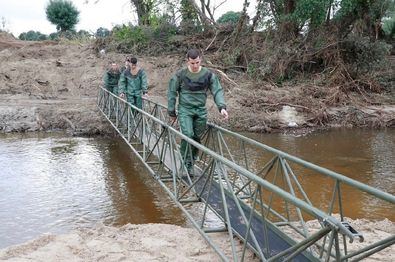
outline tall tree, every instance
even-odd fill
[[[201,25],[198,14],[197,13],[195,9],[188,0],[181,0],[180,3],[180,11],[182,19],[180,25],[182,29],[183,30],[187,32],[192,33],[196,32],[196,27],[197,29]]]
[[[150,18],[153,13],[155,4],[155,0],[130,0],[131,4],[135,7],[137,13],[138,19],[138,25],[150,25]]]
[[[63,0],[50,0],[46,8],[46,14],[47,18],[52,24],[56,25],[56,28],[62,32],[73,29],[76,24],[77,24],[79,20],[78,15],[79,17],[79,12],[75,6],[73,5],[71,1]]]
[[[195,0],[186,0],[189,2],[190,6],[194,8],[199,17],[202,24],[207,31],[217,24],[216,23],[215,20],[212,19],[207,16],[204,10],[205,10],[206,7],[205,7],[201,9],[199,7],[196,3]]]

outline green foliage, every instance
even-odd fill
[[[20,41],[21,40],[30,41],[41,41],[46,40],[48,39],[47,35],[43,34],[38,31],[29,30],[31,31],[21,33],[19,36]]]
[[[113,29],[113,33],[114,39],[129,48],[133,47],[137,48],[146,47],[154,43],[158,43],[166,45],[171,37],[177,34],[177,27],[171,23],[171,19],[168,15],[158,16],[153,15],[150,19],[151,26],[136,26],[126,25],[118,26]]]
[[[382,27],[383,31],[384,31],[385,35],[393,39],[395,39],[395,17],[392,17],[392,18],[384,20]]]
[[[101,27],[99,28],[98,28],[95,34],[96,37],[102,37],[100,38],[108,37],[110,35],[110,31],[108,29]]]
[[[89,31],[83,30],[79,30],[77,33],[77,37],[80,39],[87,39],[91,37],[91,33],[87,32]]]
[[[158,16],[154,16],[156,17],[151,19],[152,22],[151,27],[152,31],[151,38],[152,38],[159,41],[168,41],[169,38],[177,34],[178,31],[177,26],[172,23],[172,21],[171,17],[165,14],[166,15]]]
[[[63,32],[68,30],[72,30],[79,20],[78,15],[79,17],[79,11],[74,6],[71,1],[63,0],[50,0],[46,8],[46,14],[47,18],[52,24],[56,25],[57,30],[59,30]]]
[[[390,50],[390,46],[384,42],[378,41],[373,42],[367,37],[350,36],[341,43],[341,47],[343,59],[345,63],[349,64],[353,71],[360,74],[372,71],[375,67],[380,66],[385,59],[384,58],[388,55]]]
[[[217,23],[222,24],[230,23],[231,24],[236,24],[240,18],[241,14],[241,12],[239,12],[229,11],[225,13],[220,17],[218,18]]]
[[[381,19],[389,9],[393,9],[392,5],[394,5],[395,0],[341,0],[339,3],[339,9],[336,13],[334,18],[339,19],[353,17],[356,19],[362,19],[372,23],[375,22],[376,19],[381,20]]]
[[[133,26],[123,25],[120,27],[114,27],[113,32],[114,38],[118,41],[125,43],[132,46],[134,45],[141,44],[147,44],[148,40],[147,36],[146,35],[143,30],[143,28],[138,26]]]
[[[298,22],[302,26],[307,21],[311,27],[316,27],[324,23],[326,17],[327,9],[331,1],[329,0],[305,0],[301,1],[298,1],[295,10],[291,16],[293,20]]]
[[[202,30],[202,27],[199,19],[195,9],[193,8],[188,0],[181,0],[180,3],[180,11],[181,15],[180,30],[182,33],[186,35],[193,34]]]
[[[138,19],[138,25],[143,25],[147,26],[150,25],[150,19],[149,19],[154,12],[155,6],[156,3],[157,5],[157,0],[131,0],[130,2],[135,9],[137,13]]]
[[[55,33],[51,33],[49,36],[49,39],[52,40],[59,40],[60,36],[61,35],[57,32],[53,32]]]

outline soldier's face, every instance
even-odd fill
[[[118,65],[116,63],[112,63],[111,66],[111,70],[114,72],[118,70]]]
[[[200,57],[198,57],[194,59],[190,58],[188,58],[187,62],[192,72],[198,72],[200,68],[201,62],[201,61]]]

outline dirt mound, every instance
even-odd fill
[[[99,129],[103,129],[103,124],[95,105],[96,91],[101,82],[101,77],[104,66],[104,60],[98,58],[93,54],[88,46],[64,44],[46,41],[42,42],[25,42],[13,39],[2,37],[7,48],[0,51],[0,59],[6,63],[0,63],[0,130],[7,131],[32,131],[56,129],[84,130],[89,133],[97,133]],[[92,121],[98,124],[92,126]]]
[[[25,46],[24,45],[23,41],[18,40],[11,35],[11,34],[4,32],[0,32],[0,51],[7,48],[19,48],[23,46]]]
[[[77,134],[113,133],[110,126],[101,115],[96,105],[98,89],[102,84],[102,77],[106,67],[110,61],[118,61],[122,64],[126,55],[113,53],[100,56],[95,52],[90,44],[55,42],[46,41],[42,42],[25,42],[2,36],[4,41],[8,47],[0,51],[0,60],[4,62],[0,64],[0,130],[4,132],[50,130],[65,129]],[[162,98],[166,97],[167,82],[168,76],[178,67],[173,65],[177,61],[170,57],[163,57],[164,62],[158,63],[161,58],[150,58],[140,59],[140,64],[149,74],[149,88],[151,96],[163,102]]]
[[[122,64],[126,54],[114,53],[107,53],[103,56],[99,56],[94,46],[89,43],[43,41],[39,42],[20,41],[8,34],[0,33],[0,40],[0,84],[0,130],[4,132],[66,129],[78,134],[114,133],[99,112],[96,106],[97,88],[102,84],[102,78],[105,68],[110,61],[117,61]],[[301,132],[319,127],[338,126],[395,126],[394,114],[395,108],[391,99],[377,93],[339,92],[334,88],[311,85],[284,85],[280,87],[272,83],[255,82],[246,75],[239,72],[230,72],[222,71],[211,63],[213,57],[205,56],[205,64],[219,76],[224,89],[230,118],[229,122],[223,122],[210,96],[208,103],[210,121],[233,129],[260,132],[282,131],[286,129]],[[165,55],[138,57],[140,66],[144,68],[148,74],[149,94],[152,100],[166,104],[167,87],[170,76],[178,69],[184,65],[184,54],[174,55]],[[332,104],[327,102],[333,100]]]

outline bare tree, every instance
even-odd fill
[[[198,15],[202,24],[205,29],[211,29],[215,24],[215,20],[211,19],[212,18],[207,17],[206,13],[196,4],[195,0],[188,0],[189,3],[194,9]]]
[[[237,25],[233,32],[232,37],[233,35],[233,47],[235,47],[241,33],[241,32],[245,26],[248,21],[247,9],[251,1],[245,0],[243,5],[243,9],[242,13],[240,17]]]

